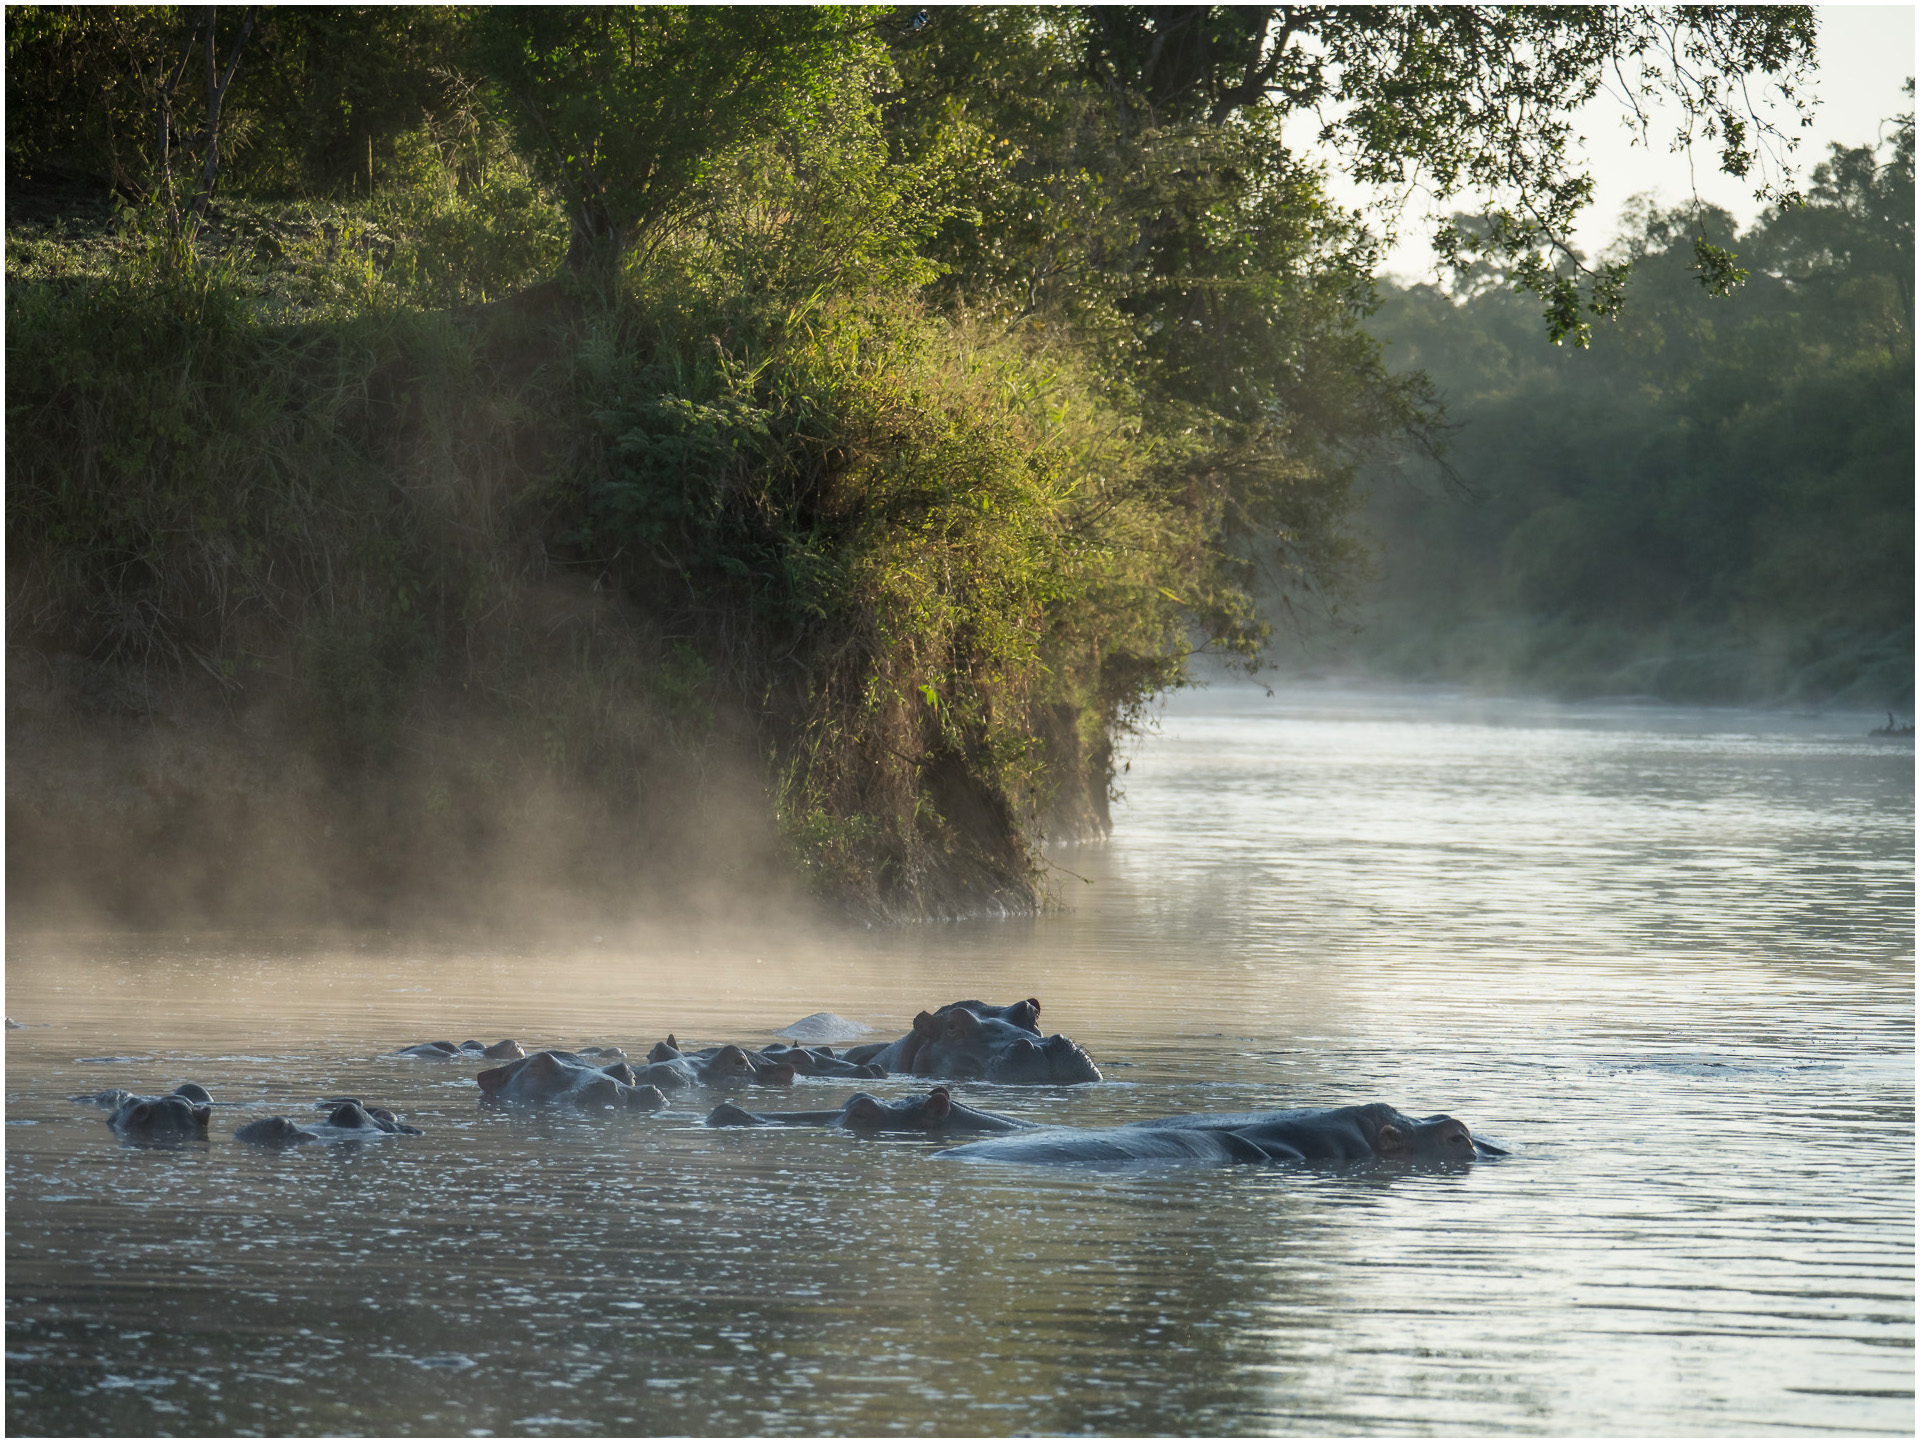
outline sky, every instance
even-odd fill
[[[1852,146],[1874,142],[1888,118],[1911,108],[1900,87],[1915,71],[1915,7],[1910,5],[1817,6],[1819,67],[1810,92],[1820,102],[1792,160],[1803,179],[1826,155],[1833,140]],[[1656,122],[1653,148],[1630,145],[1619,104],[1603,94],[1581,112],[1577,127],[1596,183],[1594,201],[1576,235],[1578,244],[1591,255],[1615,238],[1622,209],[1633,196],[1650,192],[1665,204],[1678,204],[1693,195],[1731,211],[1744,227],[1760,213],[1752,179],[1742,181],[1720,174],[1710,149],[1694,158],[1669,153],[1667,145],[1678,122],[1677,110],[1665,110],[1665,135]],[[1400,240],[1387,257],[1383,272],[1404,282],[1432,279],[1431,231],[1421,198],[1408,204],[1399,224]],[[1360,205],[1372,198],[1364,189],[1344,181],[1335,171],[1332,191],[1345,205]],[[1462,198],[1444,209],[1465,209],[1469,203]]]

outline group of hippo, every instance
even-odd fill
[[[107,1125],[123,1140],[151,1144],[167,1144],[207,1140],[214,1099],[205,1087],[188,1081],[164,1096],[145,1097],[120,1089],[73,1098],[107,1109]],[[316,1110],[327,1114],[324,1120],[297,1123],[278,1114],[244,1124],[234,1135],[236,1140],[269,1146],[281,1146],[335,1140],[362,1140],[397,1135],[421,1135],[421,1130],[401,1122],[389,1109],[369,1105],[356,1098],[332,1098],[315,1103]]]
[[[667,1093],[699,1088],[789,1087],[800,1076],[881,1079],[896,1075],[1011,1084],[1100,1082],[1102,1075],[1084,1050],[1062,1035],[1040,1036],[1038,1001],[1030,998],[1003,1007],[965,1000],[917,1015],[912,1031],[895,1041],[834,1050],[825,1046],[784,1045],[755,1050],[732,1044],[684,1051],[671,1034],[636,1065],[617,1046],[526,1053],[516,1042],[431,1042],[401,1049],[396,1055],[428,1060],[499,1062],[476,1077],[484,1102],[656,1112],[667,1106]],[[860,1091],[836,1109],[760,1113],[723,1101],[705,1119],[709,1127],[829,1126],[860,1134],[987,1135],[936,1155],[1005,1162],[1055,1164],[1184,1160],[1214,1163],[1308,1162],[1346,1164],[1375,1160],[1446,1162],[1505,1155],[1451,1116],[1409,1117],[1385,1104],[1178,1116],[1097,1129],[1043,1126],[964,1105],[942,1084],[925,1094],[890,1103]],[[189,1082],[160,1098],[115,1091],[82,1099],[109,1109],[108,1125],[126,1141],[162,1142],[206,1139],[212,1100],[204,1088]],[[278,1115],[245,1124],[234,1135],[239,1141],[271,1146],[419,1133],[387,1111],[351,1097],[316,1103],[326,1121],[299,1123]]]

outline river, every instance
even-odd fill
[[[810,937],[726,930],[508,936],[9,936],[6,1033],[7,1425],[13,1434],[1773,1434],[1913,1432],[1913,745],[1865,737],[1873,718],[1488,701],[1430,692],[1217,688],[1178,696],[1132,754],[1111,840],[1053,849],[1060,910],[1036,917]],[[1123,1170],[1010,1168],[937,1159],[924,1141],[703,1128],[707,1096],[655,1117],[581,1118],[482,1110],[469,1067],[382,1055],[411,1041],[512,1036],[531,1046],[764,1040],[800,1015],[827,1009],[893,1036],[924,1006],[1031,996],[1107,1070],[1091,1088],[960,1088],[973,1104],[1058,1123],[1368,1100],[1459,1116],[1512,1155],[1457,1170],[1143,1167]],[[344,1093],[391,1105],[424,1135],[271,1154],[230,1140],[240,1121]],[[121,1146],[74,1092],[163,1090],[191,1077],[217,1099],[211,1145],[170,1152]],[[839,1103],[851,1086],[803,1080],[786,1106]]]

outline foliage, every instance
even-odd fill
[[[616,555],[628,588],[723,660],[729,691],[755,700],[778,764],[778,806],[787,834],[815,879],[877,911],[936,911],[1027,891],[1032,869],[1022,838],[1050,799],[1052,757],[1035,736],[1035,711],[1062,705],[1100,730],[1175,675],[1186,644],[1175,590],[1206,550],[1198,518],[1149,463],[1138,420],[1101,395],[1078,358],[969,320],[934,316],[902,293],[928,272],[915,247],[959,200],[953,178],[979,163],[980,148],[963,130],[910,166],[892,164],[871,105],[835,105],[835,119],[767,138],[718,175],[706,225],[683,230],[652,259],[616,324],[583,350],[580,383],[605,441],[576,545],[596,556]],[[1102,650],[1142,658],[1123,673],[1102,668]]]
[[[1721,168],[1781,200],[1792,195],[1784,162],[1797,140],[1754,101],[1767,93],[1797,117],[1816,30],[1809,7],[1183,7],[1079,7],[1051,12],[945,10],[902,42],[910,84],[905,106],[983,105],[1054,183],[1041,189],[1087,202],[1141,165],[1152,138],[1181,139],[1309,124],[1357,178],[1400,195],[1420,185],[1440,199],[1471,191],[1496,202],[1477,232],[1444,225],[1435,239],[1443,257],[1461,266],[1492,259],[1545,303],[1548,335],[1584,344],[1591,317],[1617,314],[1626,274],[1618,264],[1588,268],[1569,240],[1593,187],[1569,154],[1572,112],[1614,81],[1644,142],[1651,140],[1648,106],[1659,96],[1678,104],[1682,143],[1717,143]],[[1087,232],[1094,256],[1116,240],[1112,221],[1084,232],[1028,206],[1019,225],[1044,274],[1081,279],[1072,236]],[[1149,211],[1146,226],[1125,246],[1140,278],[1155,274],[1144,262],[1170,217]],[[1731,261],[1708,247],[1696,255],[1706,282],[1719,291],[1733,284]],[[1066,165],[1059,139],[1071,130],[1078,140]],[[1276,173],[1255,164],[1241,183]]]
[[[484,7],[474,14],[476,59],[503,94],[521,149],[565,199],[572,227],[569,262],[578,271],[604,269],[618,262],[643,234],[673,217],[717,158],[806,103],[859,39],[848,22],[859,13],[809,7]]]
[[[367,194],[374,160],[384,170],[392,143],[433,116],[458,110],[462,92],[455,71],[464,44],[455,10],[429,7],[264,7],[235,76],[222,121],[223,187],[256,196]],[[189,6],[20,6],[7,11],[7,155],[14,168],[88,177],[126,194],[145,195],[159,180],[158,104],[160,92],[194,35],[201,14]],[[203,98],[189,85],[173,115],[176,136],[189,138],[204,121]],[[240,7],[227,7],[218,22],[222,56],[245,20]]]

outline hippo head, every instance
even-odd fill
[[[122,1103],[107,1120],[109,1126],[125,1140],[152,1143],[174,1143],[207,1138],[211,1106],[196,1104],[183,1097],[170,1095],[158,1098],[133,1097]]]
[[[618,1105],[621,1101],[622,1085],[613,1078],[604,1074],[596,1074],[573,1090],[569,1099],[578,1106],[608,1108]]]
[[[401,1122],[393,1112],[388,1109],[380,1107],[366,1107],[366,1114],[379,1129],[390,1134],[403,1135],[421,1135],[421,1130]]]
[[[669,1034],[666,1040],[655,1044],[648,1054],[647,1061],[651,1063],[674,1060],[682,1055],[674,1034]]]
[[[770,1060],[747,1054],[755,1085],[789,1088],[794,1083],[798,1069],[794,1063],[784,1059]]]
[[[1465,1124],[1450,1116],[1438,1115],[1422,1119],[1413,1119],[1395,1113],[1378,1124],[1374,1147],[1384,1159],[1419,1162],[1470,1161],[1481,1155],[1504,1156],[1504,1151],[1475,1139]]]
[[[571,1087],[573,1067],[554,1052],[542,1051],[524,1059],[485,1071],[477,1075],[476,1082],[485,1094],[509,1096],[522,1100],[541,1100],[555,1096]]]
[[[951,1095],[946,1087],[935,1087],[927,1096],[894,1103],[883,1102],[867,1093],[857,1093],[849,1099],[843,1110],[840,1125],[856,1131],[913,1128],[936,1129],[943,1125],[951,1110]]]
[[[634,1086],[621,1088],[619,1099],[629,1110],[649,1112],[658,1111],[666,1106],[666,1098],[661,1090],[649,1084],[643,1083]]]
[[[729,1044],[720,1048],[702,1069],[702,1079],[708,1086],[727,1087],[747,1085],[755,1081],[755,1070],[746,1053],[736,1045]],[[787,1072],[790,1081],[792,1075],[790,1067]]]
[[[1102,1081],[1101,1073],[1086,1052],[1062,1034],[1053,1034],[1037,1042],[1025,1037],[1014,1038],[993,1056],[985,1073],[989,1081],[1008,1083],[1081,1083]]]
[[[272,1116],[251,1122],[238,1129],[234,1135],[238,1141],[271,1147],[281,1147],[319,1140],[318,1134],[299,1126],[284,1116]]]

